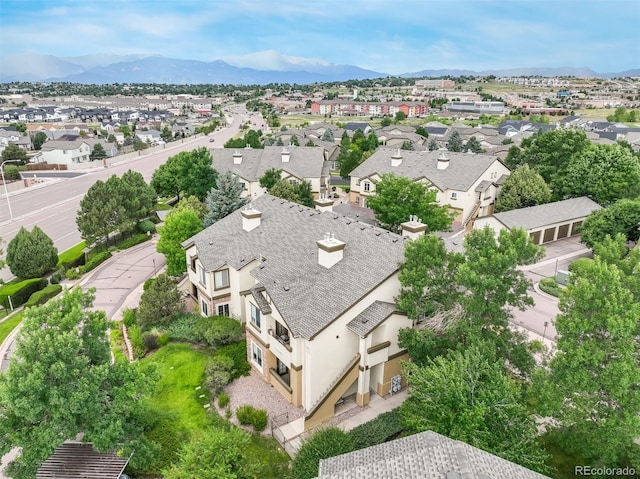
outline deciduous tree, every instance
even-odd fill
[[[571,197],[588,196],[601,205],[608,205],[619,199],[630,198],[637,198],[640,194],[640,161],[627,149],[618,145],[592,145],[571,157],[562,180],[558,181],[563,197]]]
[[[0,409],[2,413],[0,424],[0,454],[7,453],[11,447],[22,447],[22,452],[9,466],[8,474],[15,479],[33,478],[38,467],[47,459],[54,449],[66,440],[75,440],[79,434],[98,451],[120,450],[126,456],[134,450],[139,459],[148,460],[149,444],[145,441],[141,418],[143,412],[145,392],[151,389],[155,376],[153,371],[125,361],[112,363],[107,331],[109,324],[104,312],[91,310],[94,295],[75,289],[40,307],[29,308],[25,313],[16,350],[5,373],[0,376]]]
[[[186,271],[186,260],[184,251],[181,246],[181,243],[202,230],[202,223],[195,212],[189,209],[185,209],[180,211],[172,211],[166,218],[163,226],[159,227],[160,237],[157,246],[157,251],[165,255],[167,266],[167,273],[171,276],[178,276]]]
[[[243,190],[237,175],[230,171],[227,171],[218,178],[216,187],[211,189],[207,195],[206,200],[206,207],[208,211],[204,219],[203,225],[206,228],[221,219],[240,208],[249,202],[249,197],[241,197]]]
[[[193,195],[182,199],[178,202],[174,208],[174,211],[178,211],[184,209],[190,209],[194,211],[198,216],[203,221],[208,212],[206,205]]]
[[[623,234],[629,241],[637,241],[640,237],[640,231],[638,227],[640,223],[640,198],[634,200],[628,199],[619,200],[607,207],[591,213],[584,222],[581,228],[581,242],[592,249],[595,244],[602,242],[607,235],[614,236],[619,233]]]
[[[265,171],[264,175],[260,178],[259,183],[261,187],[270,190],[281,178],[281,174],[282,170],[274,168],[270,168]]]
[[[99,160],[107,157],[106,151],[105,150],[102,144],[98,143],[97,142],[94,146],[90,155],[91,160]]]
[[[32,144],[35,150],[40,150],[42,146],[47,140],[47,136],[44,132],[40,131],[39,131],[34,134],[34,135],[32,139]]]
[[[12,273],[21,279],[35,278],[40,277],[46,272],[55,267],[58,259],[57,254],[58,252],[52,241],[38,226],[34,226],[31,232],[27,231],[23,226],[7,246],[7,252],[6,261]]]
[[[9,143],[7,147],[4,148],[0,157],[2,162],[9,161],[15,162],[18,164],[25,164],[28,159],[26,151],[18,146],[14,143]]]
[[[482,349],[474,346],[464,351],[455,351],[446,356],[433,359],[424,367],[411,363],[404,363],[411,386],[409,397],[400,408],[402,420],[410,432],[419,432],[429,430],[466,443],[533,470],[546,472],[545,462],[548,457],[537,442],[537,428],[535,422],[518,400],[519,393],[513,383],[505,374],[503,368],[492,356],[490,347]]]
[[[384,228],[398,232],[402,223],[408,221],[411,215],[417,215],[428,227],[428,231],[444,231],[450,228],[452,218],[446,206],[438,206],[436,199],[436,192],[422,184],[405,177],[399,177],[392,173],[382,174],[380,181],[376,185],[376,190],[367,200],[367,206],[374,211],[377,220]]]
[[[552,416],[557,422],[562,444],[567,450],[580,453],[584,458],[598,465],[612,467],[626,460],[640,434],[640,390],[640,367],[638,363],[638,319],[640,315],[640,305],[623,283],[622,275],[615,265],[607,264],[596,257],[594,261],[573,275],[565,291],[561,294],[559,307],[561,312],[556,319],[556,328],[558,333],[557,352],[551,361],[549,374],[542,377],[541,412]],[[640,466],[636,455],[634,466]]]
[[[498,212],[527,207],[547,203],[552,200],[551,190],[542,177],[535,171],[530,168],[527,164],[523,164],[516,169],[503,183],[496,201],[495,211]]]

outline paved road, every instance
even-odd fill
[[[512,322],[526,330],[531,338],[540,339],[544,338],[547,344],[554,340],[557,334],[555,327],[555,318],[559,312],[557,299],[536,290],[529,290],[530,293],[536,304],[524,311],[514,310],[514,317]],[[580,237],[573,237],[558,241],[547,246],[545,258],[539,263],[522,268],[526,276],[534,284],[546,277],[554,277],[557,270],[566,270],[570,262],[579,257],[588,256],[590,251],[579,243]]]
[[[58,250],[62,251],[78,243],[82,239],[75,223],[75,218],[81,200],[88,189],[98,180],[105,180],[114,174],[119,176],[130,169],[140,172],[146,180],[150,181],[153,172],[170,157],[181,151],[188,151],[202,146],[219,148],[239,131],[240,126],[249,116],[241,111],[233,116],[232,122],[228,127],[211,135],[182,143],[177,142],[168,144],[165,150],[157,153],[144,155],[110,167],[91,171],[86,174],[67,179],[60,179],[43,186],[23,190],[17,194],[9,194],[14,218],[11,222],[5,196],[0,197],[0,234],[6,245],[22,227],[30,229],[37,225],[53,240]],[[0,270],[0,278],[6,281],[12,278],[9,268]],[[215,139],[213,143],[208,140]]]

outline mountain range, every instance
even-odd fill
[[[263,51],[241,57],[230,57],[210,62],[168,58],[160,56],[100,54],[71,57],[61,57],[32,53],[9,56],[0,59],[0,82],[25,81],[56,81],[89,84],[132,83],[199,84],[259,84],[280,83],[301,84],[387,77],[391,75],[350,65],[338,65],[318,59],[286,56],[274,51]],[[504,76],[566,76],[607,78],[629,76],[640,76],[640,69],[611,73],[598,73],[588,68],[563,67],[559,68],[520,68],[505,70],[488,70],[479,72],[470,70],[422,70],[398,76],[405,77],[473,76],[489,75]]]

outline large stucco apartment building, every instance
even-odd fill
[[[230,171],[237,175],[244,190],[241,196],[253,198],[263,195],[267,191],[258,184],[260,179],[268,169],[281,169],[281,178],[292,183],[306,181],[310,183],[312,192],[316,198],[322,193],[327,193],[330,187],[330,175],[331,163],[329,153],[325,148],[300,146],[267,146],[263,149],[242,148],[244,149],[218,148],[209,149],[213,159],[212,165],[220,174]]]
[[[384,396],[400,384],[400,361],[409,358],[397,343],[399,329],[411,326],[411,321],[395,307],[394,298],[399,292],[398,267],[403,258],[404,243],[424,231],[427,227],[414,221],[406,223],[406,237],[331,212],[331,200],[318,199],[316,210],[265,194],[257,198],[246,207],[229,215],[183,243],[188,264],[189,292],[203,315],[231,315],[246,324],[248,359],[253,368],[291,403],[304,408],[306,429],[331,419],[336,404],[341,398],[354,395],[358,405],[366,405],[373,394]]]
[[[375,193],[377,183],[383,174],[390,173],[422,183],[437,191],[436,199],[440,205],[448,205],[455,214],[455,221],[465,226],[474,219],[492,214],[495,201],[499,187],[511,171],[495,155],[450,152],[445,150],[425,151],[416,151],[385,148],[379,148],[373,155],[351,172],[349,203],[360,206],[366,206],[367,197]]]

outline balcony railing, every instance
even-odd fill
[[[272,329],[268,329],[268,334],[274,338],[281,344],[290,352],[292,352],[292,349],[290,345],[290,338],[288,334],[284,334],[278,335]]]

